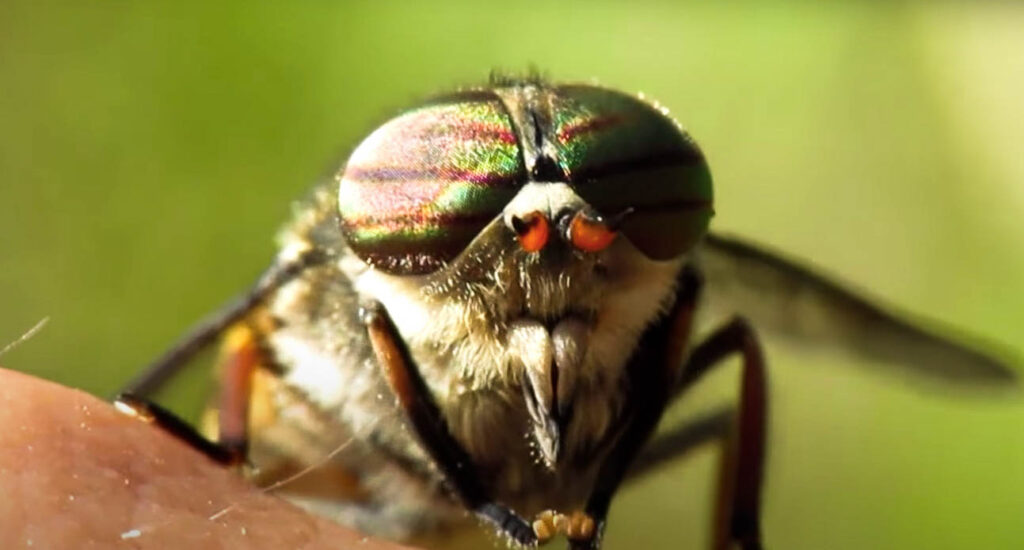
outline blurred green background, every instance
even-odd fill
[[[716,179],[717,228],[757,239],[812,263],[901,309],[992,341],[1024,356],[1024,227],[1024,9],[1011,3],[720,3],[713,6],[603,2],[432,3],[72,2],[64,4],[5,0],[0,5],[0,344],[12,341],[45,315],[51,323],[35,337],[0,359],[4,365],[106,395],[201,316],[252,282],[274,253],[272,236],[296,199],[372,127],[421,95],[484,79],[492,67],[520,70],[532,64],[559,80],[590,79],[659,99],[703,145]],[[808,357],[769,341],[772,366],[772,431],[763,523],[769,549],[1010,548],[1024,544],[1024,408],[1018,399],[930,391],[842,358]],[[707,540],[714,452],[709,448],[625,490],[613,507],[608,548],[697,548]],[[687,408],[725,400],[736,379],[733,370],[717,373]]]

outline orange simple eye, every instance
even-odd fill
[[[548,241],[550,229],[548,220],[543,215],[538,212],[533,212],[521,218],[515,216],[512,220],[513,227],[516,232],[521,246],[527,252],[536,252],[542,249]]]
[[[616,238],[617,233],[609,228],[604,222],[590,217],[581,211],[576,213],[569,226],[569,236],[572,243],[576,248],[588,252],[598,252],[607,248]]]

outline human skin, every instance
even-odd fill
[[[155,549],[180,548],[191,550],[234,548],[259,549],[409,549],[393,543],[374,540],[319,517],[312,516],[281,499],[262,492],[169,435],[138,420],[119,413],[107,403],[85,393],[13,371],[0,369],[0,548],[88,549],[97,548]]]

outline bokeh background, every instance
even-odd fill
[[[274,232],[313,180],[331,171],[365,132],[417,97],[464,83],[481,82],[494,67],[521,71],[532,64],[556,79],[597,81],[660,99],[703,145],[716,178],[717,228],[756,239],[821,268],[919,319],[932,319],[1024,357],[1024,9],[1013,3],[727,3],[689,8],[672,2],[446,3],[69,2],[64,4],[6,0],[0,4],[0,348],[45,316],[51,321],[39,334],[0,359],[3,365],[107,395],[178,336],[184,327],[248,285],[272,257]],[[1024,407],[1019,396],[997,397],[950,388],[940,392],[846,358],[802,354],[771,341],[773,412],[764,527],[770,549],[1011,548],[1024,544]],[[699,548],[707,539],[715,453],[710,447],[626,489],[613,506],[608,548]],[[728,399],[737,373],[730,368],[711,378],[681,414]],[[183,410],[195,410],[208,374],[200,368],[170,399]]]

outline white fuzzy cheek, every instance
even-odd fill
[[[357,277],[355,287],[360,294],[380,301],[384,306],[401,334],[414,341],[419,336],[432,334],[439,324],[436,313],[432,314],[419,298],[418,287],[395,279],[369,268]]]
[[[641,276],[610,291],[601,313],[600,321],[593,336],[590,352],[592,358],[605,365],[621,365],[629,358],[639,337],[664,306],[675,284],[676,274],[681,267],[682,260],[661,263],[647,262]]]

